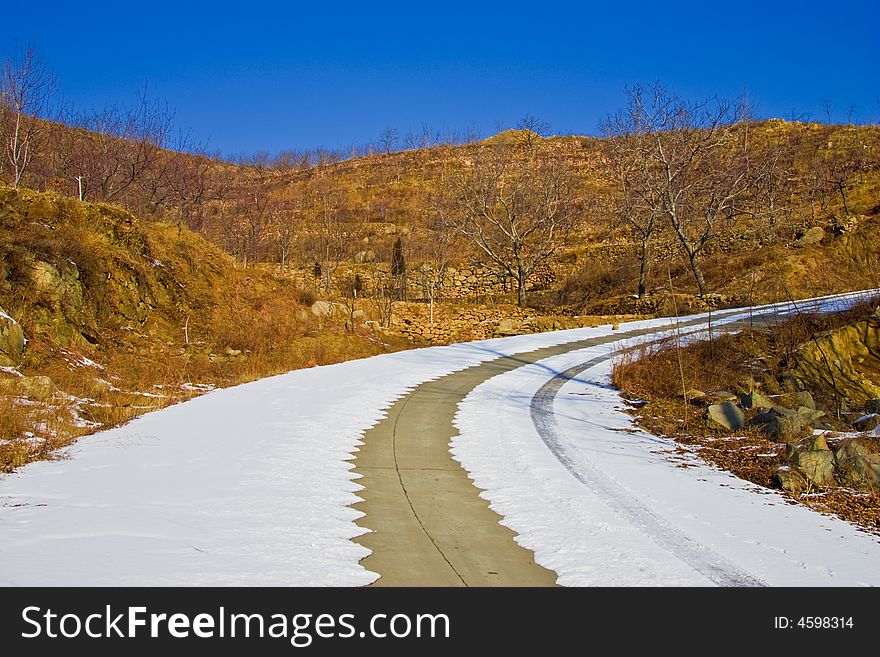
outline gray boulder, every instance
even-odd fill
[[[794,443],[809,428],[816,424],[819,419],[824,416],[824,412],[801,406],[796,410],[789,409],[781,406],[774,406],[773,408],[759,414],[753,418],[750,424],[762,430],[773,440],[779,442]]]
[[[741,401],[744,408],[749,409],[773,409],[774,403],[769,399],[756,390],[754,390],[742,396]]]
[[[713,404],[708,407],[707,412],[707,416],[708,420],[722,427],[727,430],[737,430],[745,427],[745,418],[741,410],[733,402],[727,401],[720,404]]]
[[[834,484],[834,456],[830,450],[799,450],[795,454],[792,460],[797,467],[801,470],[808,479],[817,485],[821,486],[825,486]]]
[[[842,485],[864,490],[880,488],[880,454],[873,453],[866,443],[858,439],[853,439],[843,443],[834,454],[835,462]]]
[[[313,315],[320,317],[328,317],[334,315],[336,312],[336,304],[328,301],[318,300],[313,303],[310,309]]]

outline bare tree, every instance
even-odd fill
[[[412,270],[416,276],[420,287],[429,304],[429,324],[434,325],[435,302],[442,297],[445,280],[452,255],[455,251],[456,243],[458,237],[453,223],[445,213],[446,209],[442,203],[431,203],[434,207],[431,217],[427,222],[427,227],[431,232],[429,238],[422,241],[414,252],[415,265]]]
[[[502,145],[482,149],[476,158],[473,167],[465,172],[452,184],[449,215],[459,232],[466,237],[503,272],[517,282],[517,299],[520,306],[525,305],[527,280],[534,270],[556,253],[573,227],[575,214],[575,201],[572,180],[567,168],[560,160],[541,157],[532,152],[517,152]]]
[[[397,143],[399,135],[398,130],[392,127],[386,127],[379,136],[378,143],[380,148],[385,154],[389,154],[393,152]]]
[[[669,92],[659,82],[648,89],[638,86],[627,89],[628,106],[609,120],[610,130],[622,136],[616,145],[623,152],[619,159],[624,172],[620,190],[624,198],[623,211],[633,214],[643,233],[651,230],[656,217],[662,217],[674,231],[686,255],[701,297],[709,293],[699,260],[705,248],[716,237],[721,226],[741,214],[746,214],[745,203],[752,192],[758,175],[748,137],[749,123],[733,109],[733,104],[714,98],[698,102],[688,102]]]
[[[325,181],[321,181],[314,187],[314,194],[309,200],[309,238],[306,244],[307,251],[320,267],[324,282],[325,293],[329,295],[332,290],[332,278],[340,263],[350,256],[360,233],[360,226],[349,221],[345,204],[345,196],[342,190],[333,187]]]
[[[89,131],[80,147],[77,175],[82,176],[87,194],[99,200],[112,201],[143,180],[147,173],[159,163],[171,129],[172,115],[163,103],[149,100],[145,88],[137,94],[137,101],[133,107],[110,105],[100,110],[81,113],[72,120],[76,126]]]
[[[12,55],[4,57],[0,74],[0,123],[5,158],[11,168],[11,181],[14,188],[19,186],[38,148],[43,126],[41,119],[46,112],[57,82],[35,46],[30,44]]]
[[[520,132],[519,137],[523,144],[530,147],[550,134],[550,124],[531,114],[526,114],[517,122],[516,129]]]

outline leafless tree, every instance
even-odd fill
[[[399,136],[398,129],[391,127],[386,127],[380,134],[378,140],[379,147],[385,154],[389,154],[393,152],[398,141]]]
[[[360,233],[360,226],[348,221],[345,194],[341,190],[332,186],[326,181],[321,181],[314,186],[309,209],[309,238],[306,244],[306,249],[313,260],[319,264],[324,280],[325,293],[329,295],[332,290],[332,277],[341,262],[351,255]]]
[[[141,182],[145,176],[160,160],[171,129],[172,115],[163,103],[149,100],[145,88],[138,93],[135,106],[110,105],[100,110],[79,113],[73,120],[76,126],[90,131],[83,141],[76,166],[85,183],[86,195],[100,200],[109,201],[116,200],[133,186]]]
[[[429,321],[432,326],[434,322],[435,302],[442,297],[448,267],[457,246],[458,237],[453,221],[446,215],[447,209],[442,203],[432,202],[432,211],[426,227],[431,231],[428,239],[421,241],[416,249],[411,252],[414,263],[412,270],[425,297],[429,303]]]
[[[647,89],[638,86],[627,89],[628,106],[609,120],[610,127],[633,127],[631,131],[615,130],[624,138],[616,143],[624,150],[623,167],[630,172],[620,186],[625,199],[623,209],[639,217],[638,225],[648,228],[659,216],[669,224],[686,254],[701,298],[709,292],[700,262],[705,247],[717,236],[721,226],[747,211],[745,207],[760,173],[755,165],[748,137],[749,122],[735,111],[735,105],[716,98],[695,102],[688,102],[668,91],[658,83]]]
[[[575,200],[572,179],[565,164],[559,160],[499,145],[484,148],[476,158],[472,168],[466,171],[452,183],[449,216],[460,233],[466,237],[503,272],[517,282],[517,299],[520,306],[525,305],[527,280],[534,270],[557,252],[572,229],[575,217]]]
[[[11,55],[4,57],[0,74],[0,124],[5,160],[11,168],[11,181],[14,188],[19,186],[37,150],[43,127],[42,122],[56,85],[56,78],[49,70],[46,63],[35,46],[29,44]]]
[[[520,133],[519,137],[524,144],[531,147],[541,139],[549,135],[550,131],[550,124],[531,114],[526,114],[517,123],[516,128]]]

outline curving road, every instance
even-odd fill
[[[534,554],[516,543],[514,532],[498,523],[503,519],[491,509],[460,464],[451,457],[448,444],[459,433],[452,422],[460,403],[473,389],[488,379],[566,352],[672,330],[672,325],[612,334],[497,359],[421,384],[393,405],[384,419],[366,432],[355,462],[364,490],[357,494],[364,500],[353,507],[365,514],[357,523],[370,531],[355,540],[372,552],[361,562],[365,568],[380,575],[377,586],[548,586],[556,583],[556,574],[534,562]],[[589,474],[590,484],[598,487],[630,520],[642,524],[646,532],[685,561],[706,572],[712,580],[721,585],[756,585],[760,584],[702,546],[663,523],[644,507],[627,501],[627,496],[597,470]],[[564,463],[565,453],[554,447],[554,430],[551,406],[554,394],[573,371],[552,378],[533,402],[533,419],[550,447]],[[743,315],[741,310],[717,314],[716,321]],[[704,319],[680,323],[682,328],[706,323]]]

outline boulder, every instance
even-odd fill
[[[788,395],[790,399],[800,407],[802,406],[814,410],[817,408],[815,401],[812,395],[808,390],[794,392]]]
[[[871,413],[871,414],[863,416],[853,422],[852,425],[857,431],[864,432],[869,432],[880,426],[880,416],[876,413]]]
[[[509,318],[507,319],[503,319],[499,321],[497,332],[502,335],[517,335],[522,329],[522,323]]]
[[[16,366],[20,363],[26,343],[25,337],[20,325],[0,308],[0,366]]]
[[[829,451],[830,449],[824,434],[820,434],[811,437],[804,442],[803,449],[813,451]]]
[[[875,489],[880,488],[880,454],[872,453],[871,449],[867,443],[858,439],[853,439],[845,442],[834,452],[834,457],[841,483],[846,486],[859,489]]]
[[[756,390],[752,390],[752,391],[742,396],[741,401],[744,408],[749,409],[773,409],[774,403],[769,399]]]
[[[780,488],[794,495],[798,495],[810,489],[810,482],[802,472],[790,466],[782,466],[774,473],[773,478],[774,483]]]
[[[745,418],[741,410],[733,402],[727,401],[720,404],[713,404],[708,407],[707,412],[707,417],[709,421],[718,425],[730,431],[741,429],[745,424]]]
[[[814,226],[807,230],[795,243],[796,246],[801,247],[817,244],[823,240],[825,236],[825,230],[820,226]]]
[[[310,309],[313,315],[320,317],[327,317],[332,316],[335,312],[335,304],[331,302],[322,300],[318,300],[313,303]]]
[[[808,479],[817,485],[821,486],[825,486],[834,484],[834,456],[830,450],[808,450],[797,450],[793,456],[792,461],[804,474]]]
[[[804,409],[811,414],[803,414],[780,406],[776,406],[771,409],[760,413],[752,419],[750,424],[762,430],[773,440],[778,442],[795,443],[809,425],[809,421],[814,413],[821,417],[822,412]]]
[[[695,389],[688,389],[685,394],[686,398],[691,401],[702,400],[707,397],[706,393],[702,391]]]

